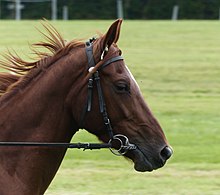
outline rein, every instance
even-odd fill
[[[88,149],[92,150],[94,149],[109,148],[112,153],[119,156],[123,155],[130,150],[134,150],[138,147],[128,141],[130,140],[124,135],[120,134],[114,135],[110,120],[107,113],[105,101],[100,82],[99,71],[107,66],[112,63],[120,60],[124,60],[122,56],[116,56],[104,62],[95,73],[93,73],[88,82],[88,94],[86,106],[82,115],[80,123],[80,126],[83,126],[84,120],[87,112],[90,112],[92,108],[93,85],[95,81],[98,93],[99,109],[102,115],[104,124],[109,135],[110,139],[108,143],[57,143],[47,142],[49,143],[43,142],[0,142],[0,147],[9,147],[7,146],[13,147],[17,146],[24,147],[51,147],[70,148],[74,148],[87,150]],[[88,61],[88,69],[96,67],[95,61],[93,55],[93,42],[96,38],[91,38],[86,44],[86,53]],[[104,53],[108,48],[106,47],[101,56],[101,60],[104,60]],[[113,145],[117,145],[117,149],[113,149]]]

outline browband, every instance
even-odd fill
[[[122,60],[123,60],[123,57],[121,56],[118,56],[114,57],[106,61],[99,69],[103,69],[104,68],[110,64],[117,61]]]

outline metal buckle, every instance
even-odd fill
[[[110,139],[108,143],[112,145],[113,145],[114,140],[115,141],[119,143],[119,145],[118,149],[116,149],[112,147],[109,148],[112,153],[118,156],[121,156],[125,154],[130,150],[134,150],[138,147],[135,145],[130,143],[128,138],[125,135],[119,134],[115,135],[114,135],[112,139]]]

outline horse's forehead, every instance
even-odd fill
[[[131,81],[132,79],[134,83],[135,83],[139,90],[140,90],[140,88],[138,84],[133,75],[127,66],[126,64],[125,66],[128,72],[131,79]]]

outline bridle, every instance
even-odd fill
[[[114,135],[110,120],[107,113],[105,101],[100,81],[99,70],[101,70],[109,65],[114,62],[118,61],[123,60],[123,57],[119,55],[120,56],[113,57],[107,60],[104,59],[104,53],[108,51],[108,46],[106,46],[106,47],[102,53],[101,56],[100,60],[103,62],[100,66],[90,77],[88,83],[88,94],[86,106],[82,115],[80,124],[81,123],[82,125],[86,114],[86,112],[90,112],[92,108],[92,107],[93,85],[95,81],[98,94],[99,108],[100,112],[102,115],[103,121],[107,131],[110,138],[109,142],[112,146],[113,142],[118,142],[119,146],[119,148],[114,150],[111,146],[110,148],[111,152],[116,155],[124,155],[128,150],[132,150],[137,149],[135,145],[130,143],[128,138],[125,135],[119,134]],[[93,53],[93,42],[97,39],[93,38],[86,42],[86,53],[88,61],[88,71],[92,70],[96,65]]]
[[[109,148],[112,153],[119,156],[123,155],[130,150],[134,150],[138,147],[135,145],[130,143],[128,138],[125,135],[119,134],[114,135],[110,120],[107,113],[105,101],[101,86],[100,80],[99,71],[112,63],[118,61],[123,60],[123,57],[119,55],[120,56],[113,57],[105,61],[104,57],[104,53],[108,50],[107,46],[103,52],[102,51],[100,62],[103,62],[99,68],[91,75],[88,81],[88,93],[86,105],[80,120],[80,126],[84,126],[83,125],[85,119],[86,113],[91,111],[92,109],[93,86],[94,82],[96,83],[97,92],[98,92],[99,109],[103,119],[104,124],[109,135],[110,139],[108,143],[54,143],[48,142],[50,143],[38,142],[0,142],[0,146],[6,147],[11,146],[15,147],[16,146],[43,147],[54,147],[73,148],[77,148],[79,149],[84,148],[84,150],[89,149],[94,149]],[[87,41],[85,45],[88,62],[88,71],[92,70],[96,65],[93,54],[93,42],[96,40],[93,38]],[[117,149],[113,149],[113,145],[117,145]]]

